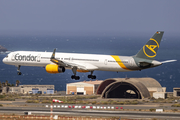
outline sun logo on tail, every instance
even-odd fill
[[[150,37],[150,41],[144,46],[143,47],[143,51],[146,56],[152,58],[156,56],[158,54],[156,52],[159,47],[159,45],[157,41],[155,39],[151,38]]]

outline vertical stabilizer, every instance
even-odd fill
[[[149,40],[143,47],[135,56],[135,57],[147,59],[152,60],[154,60],[155,56],[156,57],[158,49],[160,45],[160,44],[164,31],[157,31],[153,36],[153,37],[149,39]]]

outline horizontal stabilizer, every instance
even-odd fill
[[[166,63],[178,61],[176,60],[167,60],[165,61],[160,62],[162,63]]]

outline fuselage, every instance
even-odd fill
[[[132,56],[125,56],[107,55],[91,54],[87,54],[69,53],[58,53],[57,51],[56,55],[56,59],[63,61],[72,63],[85,64],[87,63],[97,67],[96,71],[97,70],[104,71],[117,71],[121,72],[124,71],[139,70],[139,68],[136,64]],[[8,56],[3,59],[3,62],[6,64],[18,66],[18,65],[23,66],[33,66],[46,67],[46,65],[50,64],[54,64],[54,63],[50,61],[50,60],[52,53],[50,52],[41,52],[23,51],[15,51],[17,52],[12,52],[7,55]],[[72,69],[67,67],[66,67],[66,69]]]

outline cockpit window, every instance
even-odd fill
[[[5,57],[8,58],[8,55]]]

